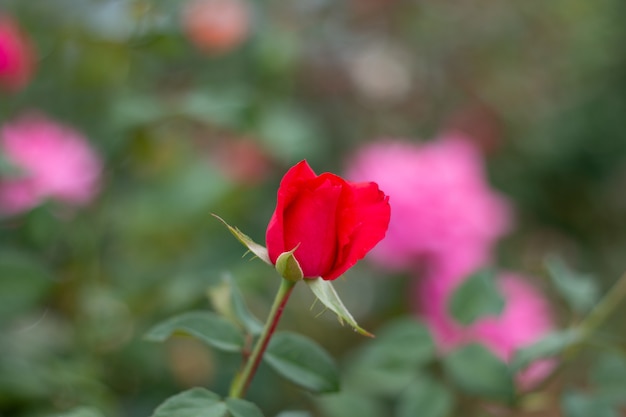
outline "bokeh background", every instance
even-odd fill
[[[36,161],[48,161],[42,175],[58,174],[77,192],[36,191],[19,204],[5,191],[0,228],[0,415],[4,417],[56,416],[83,405],[104,416],[147,416],[165,397],[197,384],[225,393],[239,358],[216,353],[191,339],[174,339],[160,346],[141,339],[147,328],[171,314],[210,307],[207,290],[229,276],[238,282],[252,310],[263,317],[278,284],[274,272],[260,262],[242,258],[245,250],[210,213],[216,213],[261,243],[282,174],[305,157],[317,172],[345,173],[354,154],[367,144],[394,137],[419,146],[451,131],[461,132],[483,158],[487,181],[510,204],[513,221],[490,255],[500,267],[527,273],[552,298],[558,327],[576,322],[547,285],[545,257],[555,254],[589,277],[599,293],[604,293],[626,268],[626,25],[626,4],[621,0],[488,1],[404,0],[293,1],[213,0],[2,0],[0,7],[0,129],[5,138],[30,123],[40,123],[38,135],[73,136],[86,160],[72,173],[72,161],[54,156],[59,144],[28,154]],[[346,305],[366,328],[374,330],[392,318],[415,314],[413,283],[417,274],[390,269],[366,259],[336,283]],[[343,327],[314,303],[304,287],[297,290],[281,326],[302,331],[330,350],[340,363],[368,340]],[[250,395],[270,416],[287,409],[309,409],[326,416],[311,398],[262,367]],[[0,158],[0,185],[6,187],[25,171],[5,147]],[[588,385],[584,366],[568,371],[565,383],[583,390]],[[625,332],[624,324],[614,319],[604,332],[617,337]],[[9,60],[22,45],[21,66],[10,67]],[[92,180],[74,184],[87,170]],[[550,404],[547,416],[561,414]]]

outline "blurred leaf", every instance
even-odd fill
[[[96,87],[100,88],[119,84],[126,80],[130,69],[131,55],[130,50],[124,45],[113,42],[95,41],[83,39],[79,46],[80,50],[78,54],[74,51],[68,52],[66,61],[68,74],[73,74],[72,80],[79,88],[90,87]]]
[[[314,294],[321,303],[336,314],[341,322],[345,321],[359,333],[365,336],[373,337],[373,335],[358,325],[339,297],[330,281],[323,280],[322,278],[317,278],[315,279],[306,279],[305,281]]]
[[[339,390],[339,373],[332,357],[319,345],[305,336],[289,332],[280,332],[273,335],[263,358],[275,371],[292,382],[311,391],[320,393],[333,392]]]
[[[240,87],[233,89],[217,91],[197,91],[186,95],[180,105],[180,112],[203,122],[213,124],[234,128],[238,127],[241,123],[244,111],[250,101],[249,92]]]
[[[580,342],[582,334],[576,329],[569,329],[569,330],[554,332],[549,334],[531,346],[516,351],[510,365],[514,373],[525,368],[533,362],[539,359],[557,356],[564,351]]]
[[[0,321],[6,320],[11,315],[27,311],[35,306],[51,287],[53,283],[51,275],[41,263],[37,259],[18,252],[4,251],[0,253]]]
[[[157,97],[136,95],[126,95],[120,97],[113,102],[108,119],[113,127],[120,129],[132,129],[156,122],[167,114],[167,111]]]
[[[379,417],[384,415],[382,405],[373,396],[347,390],[343,390],[337,394],[327,395],[318,397],[316,403],[321,410],[324,417],[345,417],[349,416],[368,417]]]
[[[348,372],[348,377],[351,384],[369,392],[381,394],[396,395],[410,383],[418,374],[420,367],[435,358],[435,347],[431,336],[425,326],[411,318],[402,318],[394,321],[380,329],[376,339],[364,346],[353,361]]]
[[[451,353],[442,361],[447,374],[457,385],[468,393],[508,403],[513,401],[515,390],[512,374],[508,366],[483,346],[476,344],[470,344]]]
[[[583,314],[589,311],[599,299],[599,289],[595,281],[591,275],[583,274],[574,271],[567,266],[562,259],[552,256],[546,259],[545,263],[554,287],[563,298],[575,312]]]
[[[247,332],[253,335],[259,335],[263,329],[263,325],[249,310],[246,305],[242,294],[234,281],[231,277],[226,277],[221,285],[211,289],[209,293],[214,307],[219,313],[226,317],[230,318],[239,325],[243,327]]]
[[[451,414],[454,404],[454,397],[446,387],[430,378],[422,376],[411,384],[403,393],[398,403],[398,408],[396,413],[396,417],[445,417]]]
[[[448,304],[448,308],[453,317],[460,323],[467,326],[483,316],[496,316],[500,314],[505,306],[505,302],[497,287],[493,271],[487,270],[481,270],[467,278],[453,293],[450,298]]]
[[[308,115],[295,109],[294,107],[284,104],[264,106],[258,129],[258,133],[264,143],[272,152],[272,154],[277,156],[285,161],[291,161],[307,157],[310,158],[316,152],[315,144],[319,143],[317,129],[312,120]]]
[[[280,413],[275,417],[313,417],[312,413],[308,411],[284,411]]]
[[[260,66],[270,73],[282,76],[289,74],[293,69],[297,61],[299,50],[299,37],[292,31],[277,30],[277,28],[273,27],[268,30],[263,31],[259,37],[258,52],[258,58]]]
[[[599,357],[591,372],[591,379],[597,395],[611,404],[624,406],[626,403],[626,396],[623,394],[626,393],[626,357],[615,354],[606,354]]]
[[[266,263],[272,265],[266,248],[263,246],[256,243],[249,237],[243,233],[238,229],[227,224],[223,219],[213,213],[212,215],[216,218],[223,223],[236,238],[253,253],[260,259]]]
[[[193,388],[169,398],[158,407],[152,415],[152,417],[262,417],[263,415],[256,405],[245,400],[229,398],[223,401],[220,396],[203,388]]]
[[[389,356],[402,361],[406,364],[419,365],[423,364],[431,360],[435,357],[435,345],[428,329],[421,323],[412,318],[400,318],[389,323],[379,330],[378,337],[371,345],[381,349]]]
[[[123,42],[129,39],[134,29],[134,20],[131,11],[130,3],[124,2],[108,2],[94,3],[92,2],[87,10],[80,14],[80,21],[84,26],[84,28],[99,38],[112,41]]]
[[[60,414],[54,414],[54,417],[103,417],[103,414],[97,410],[89,407],[79,407],[71,410],[67,412]]]
[[[566,392],[561,399],[561,404],[564,415],[564,417],[619,417],[620,414],[613,408],[605,400],[588,395],[575,392]]]
[[[237,328],[230,322],[214,313],[208,312],[197,311],[195,312],[189,312],[169,319],[153,327],[148,332],[145,336],[145,339],[150,341],[161,342],[176,334],[183,334],[192,336],[217,349],[228,352],[237,352],[242,350],[244,343],[244,338]]]

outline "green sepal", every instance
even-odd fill
[[[294,255],[295,250],[296,251],[297,247],[290,251],[281,253],[277,259],[275,268],[283,278],[292,282],[296,282],[302,280],[304,276],[301,268],[297,260]]]
[[[341,323],[346,322],[357,332],[362,335],[370,337],[374,337],[374,335],[359,326],[354,318],[347,309],[336,292],[330,281],[324,280],[320,277],[313,279],[306,279],[305,281],[319,301],[327,308],[335,313]]]
[[[235,227],[231,226],[227,223],[220,217],[212,213],[212,215],[224,224],[235,237],[255,255],[264,262],[268,264],[272,266],[267,249],[263,246],[255,242],[248,236]]]

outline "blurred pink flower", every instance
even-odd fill
[[[12,214],[28,210],[48,197],[74,205],[85,205],[96,195],[101,171],[101,162],[82,135],[70,127],[59,124],[39,114],[28,114],[0,128],[0,147],[5,159],[20,171],[16,176],[0,178],[0,211],[6,214]]]
[[[248,36],[251,23],[251,8],[247,0],[190,0],[184,6],[182,13],[182,25],[189,39],[201,50],[208,53],[218,54],[228,52],[240,45]]]
[[[374,181],[389,194],[392,208],[391,221],[386,237],[371,253],[371,259],[388,268],[395,269],[406,269],[426,260],[428,268],[435,266],[452,272],[471,270],[488,262],[493,244],[510,226],[510,209],[506,201],[489,187],[485,177],[481,155],[469,140],[460,133],[450,133],[428,143],[420,144],[398,140],[383,141],[371,144],[358,151],[349,164],[346,177],[355,181]]]
[[[16,22],[6,16],[0,15],[0,88],[12,92],[18,91],[27,85],[31,78],[34,70],[34,56],[33,49],[29,40],[20,30]]]
[[[505,301],[505,308],[499,316],[489,316],[481,318],[467,327],[456,322],[447,312],[447,301],[464,276],[429,275],[417,283],[416,299],[419,306],[419,314],[430,329],[440,350],[445,353],[456,347],[473,342],[483,344],[498,357],[508,363],[518,349],[532,345],[554,329],[553,319],[549,303],[541,293],[529,283],[528,279],[520,275],[512,273],[502,273],[497,278],[498,287]],[[516,377],[518,382],[523,389],[529,388],[546,377],[554,367],[554,360],[542,360],[534,363]]]

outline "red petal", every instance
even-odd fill
[[[295,255],[303,271],[305,277],[316,277],[322,275],[332,268],[335,262],[337,243],[337,215],[338,205],[342,192],[342,186],[327,179],[320,178],[304,184],[298,196],[285,210],[284,227],[286,248],[291,249],[299,245]]]
[[[288,170],[281,181],[277,195],[277,203],[276,208],[271,218],[266,231],[266,244],[271,262],[275,264],[277,258],[281,253],[294,249],[285,246],[284,235],[284,214],[285,208],[298,196],[303,181],[315,179],[317,176],[305,160],[303,160]]]
[[[352,183],[346,190],[339,204],[342,211],[339,215],[338,244],[339,244],[334,268],[322,277],[327,280],[335,279],[361,259],[385,236],[390,218],[390,207],[388,199],[375,183]]]

